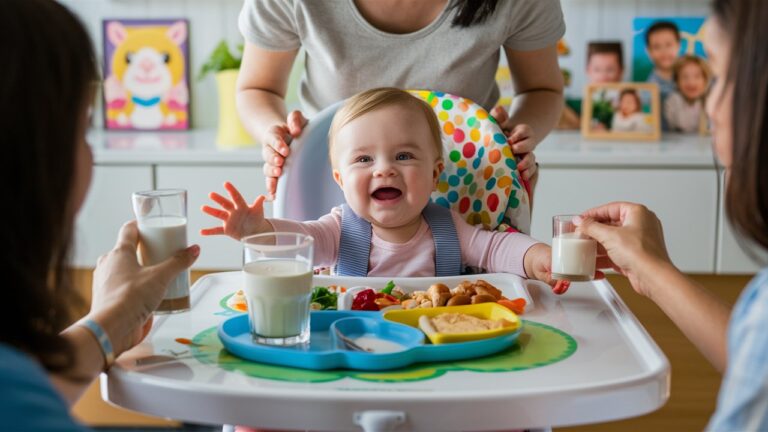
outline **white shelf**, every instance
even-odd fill
[[[659,142],[636,142],[612,140],[601,140],[585,139],[576,131],[554,131],[535,149],[536,158],[542,167],[564,168],[573,167],[603,167],[674,168],[672,167],[714,169],[714,160],[710,136],[675,134],[664,134]]]
[[[139,131],[107,131],[100,129],[93,129],[88,134],[87,138],[93,149],[95,165],[173,164],[185,165],[192,164],[222,164],[259,165],[263,162],[260,146],[227,149],[217,148],[216,143],[216,129],[195,129],[188,131],[143,132]]]

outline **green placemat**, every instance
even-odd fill
[[[393,371],[374,372],[346,370],[314,371],[252,362],[235,357],[225,350],[217,335],[217,327],[212,327],[197,334],[190,341],[181,337],[176,340],[186,342],[195,358],[202,363],[217,366],[229,371],[234,371],[258,378],[296,382],[326,382],[338,380],[347,377],[365,381],[384,382],[400,382],[424,380],[436,378],[450,371],[507,372],[531,369],[555,363],[565,359],[572,355],[577,349],[577,342],[572,336],[554,327],[531,321],[524,320],[524,329],[514,346],[500,353],[481,358],[462,361],[448,362],[419,363],[409,367]]]

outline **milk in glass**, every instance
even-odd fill
[[[140,256],[142,265],[146,266],[157,264],[172,256],[179,251],[187,247],[187,218],[175,216],[158,216],[139,219],[138,224],[140,235]],[[168,287],[165,297],[157,310],[161,312],[166,311],[175,311],[189,308],[189,271],[185,270],[172,280]]]
[[[252,334],[257,342],[268,343],[277,343],[272,341],[262,342],[261,338],[298,338],[285,344],[302,343],[308,339],[309,313],[312,285],[312,274],[311,265],[306,262],[295,259],[278,259],[257,260],[243,265],[244,282],[244,291],[246,298]]]
[[[553,237],[552,244],[552,278],[559,280],[584,281],[590,280],[594,277],[596,264],[596,243],[594,239],[587,238],[575,232],[563,233]]]

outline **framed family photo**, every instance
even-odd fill
[[[654,141],[659,139],[661,134],[661,112],[659,90],[656,84],[646,83],[622,82],[618,83],[595,84],[589,85],[585,88],[581,118],[581,131],[583,136],[587,138],[630,140],[643,140]]]

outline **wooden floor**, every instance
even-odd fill
[[[668,357],[672,366],[672,387],[670,400],[662,409],[641,417],[617,422],[557,429],[557,431],[579,432],[628,431],[651,430],[702,431],[715,407],[717,393],[721,377],[653,303],[635,294],[625,279],[619,276],[609,276],[609,280]],[[174,425],[174,422],[143,416],[113,407],[101,401],[97,386],[93,385],[87,394],[74,408],[75,415],[83,421],[91,425],[133,425],[140,426]],[[750,278],[746,276],[707,276],[691,276],[720,296],[725,301],[732,304]],[[91,282],[91,271],[77,270],[76,275],[77,286],[83,288],[84,295],[88,298]],[[206,272],[193,272],[193,281]]]

